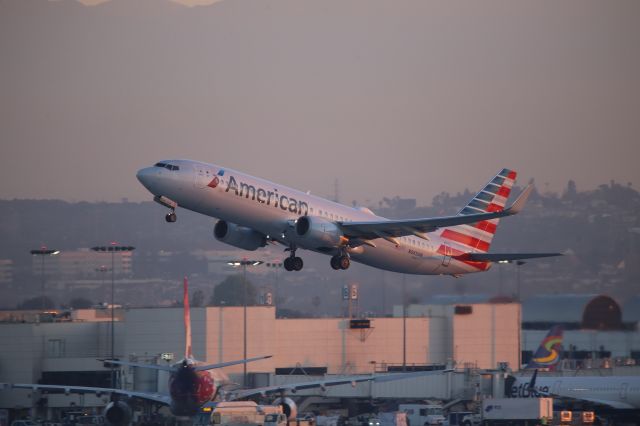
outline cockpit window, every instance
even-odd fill
[[[172,171],[176,171],[180,169],[179,166],[167,164],[165,163],[159,162],[155,164],[154,167],[160,167],[165,168]]]

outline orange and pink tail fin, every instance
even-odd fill
[[[183,285],[184,289],[183,301],[184,311],[185,340],[185,359],[192,358],[192,345],[190,307],[189,301],[188,282],[187,277],[184,277]]]

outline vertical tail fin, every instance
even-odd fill
[[[549,332],[543,340],[533,356],[530,363],[526,367],[527,369],[536,368],[544,368],[551,369],[555,368],[561,359],[562,347],[563,331],[562,326],[556,325],[551,328]]]
[[[190,308],[189,301],[188,282],[187,277],[184,277],[183,283],[184,291],[183,297],[184,315],[185,337],[185,359],[189,359],[192,358],[192,350],[191,327]]]
[[[457,215],[465,215],[500,211],[504,210],[506,203],[517,176],[516,172],[508,169],[503,169],[479,192],[475,196]],[[468,251],[481,252],[487,252],[489,248],[499,223],[499,219],[493,219],[471,224],[461,225],[445,228],[441,234],[441,238],[463,245]]]

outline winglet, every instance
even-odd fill
[[[533,185],[529,184],[522,192],[518,197],[514,203],[506,211],[511,215],[519,213],[523,208],[529,197],[533,189]]]

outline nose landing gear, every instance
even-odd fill
[[[166,222],[171,223],[172,223],[176,222],[177,218],[175,211],[171,211],[170,213],[166,214],[165,218]]]
[[[177,202],[174,201],[164,196],[155,196],[154,201],[170,209],[170,213],[165,214],[165,218],[166,222],[171,223],[176,222],[177,218],[175,210],[178,206]]]

